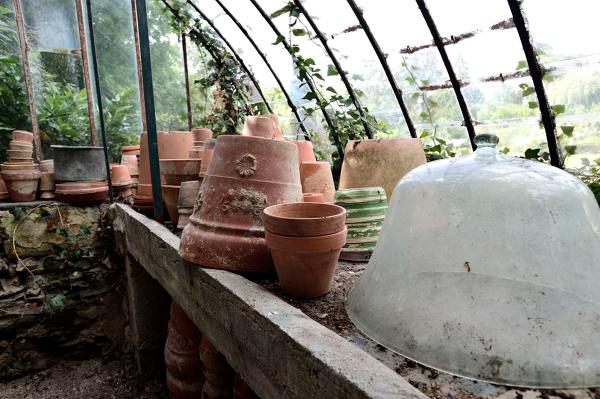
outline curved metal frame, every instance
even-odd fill
[[[296,106],[293,102],[289,94],[285,88],[281,80],[268,61],[266,56],[262,51],[248,32],[223,3],[219,0],[214,0],[234,23],[247,39],[263,61],[273,76],[285,97],[289,106],[294,114],[305,136],[308,137],[308,133],[299,114]],[[193,4],[192,0],[187,0],[188,3]]]
[[[281,33],[269,16],[259,4],[256,0],[250,0],[257,10],[273,31],[277,37],[283,37],[282,44],[291,57],[295,64],[297,64],[297,59],[292,53],[290,44]],[[339,141],[339,137],[335,133],[335,127],[326,109],[322,105],[318,105],[328,126],[333,133],[334,142],[342,159],[343,159],[343,150]],[[307,76],[303,79],[311,92],[316,95],[316,88],[311,80]]]
[[[548,101],[543,83],[543,70],[537,58],[526,23],[522,9],[520,0],[507,0],[526,58],[531,77],[533,82],[541,114],[542,123],[544,127],[547,139],[550,156],[550,161],[551,165],[561,168],[563,167],[563,162],[556,134],[556,123],[550,106]]]
[[[209,25],[213,30],[221,39],[226,45],[237,61],[244,70],[255,87],[270,113],[273,113],[272,109],[265,96],[264,95],[260,86],[252,73],[231,45],[220,32],[216,28],[206,15],[194,6],[193,6],[200,15]],[[160,0],[169,10],[173,15],[177,16],[180,14],[172,6],[168,4],[166,0]],[[216,63],[220,63],[219,57],[211,52],[206,44],[203,44],[203,46],[209,53]],[[196,31],[193,28],[192,31]]]
[[[374,138],[370,127],[366,121],[366,115],[359,100],[354,91],[349,81],[345,72],[342,68],[337,58],[329,46],[326,39],[310,15],[303,6],[300,0],[292,0],[304,16],[323,46],[342,80],[355,107],[359,113],[362,119],[362,123],[366,134],[369,139]]]
[[[403,115],[409,131],[412,138],[416,138],[417,136],[415,128],[413,124],[402,96],[402,91],[398,86],[384,55],[380,47],[364,17],[361,9],[359,8],[354,0],[347,0],[348,3],[373,48],[386,76],[394,94]]]
[[[417,4],[428,27],[445,66],[461,111],[464,120],[464,124],[467,130],[471,144],[472,150],[476,149],[476,146],[474,142],[475,132],[472,120],[465,100],[460,87],[460,83],[457,78],[452,65],[446,51],[438,30],[424,0],[416,0]]]

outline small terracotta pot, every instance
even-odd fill
[[[202,157],[202,161],[200,169],[199,176],[202,177],[205,175],[207,170],[210,165],[213,155],[215,146],[216,144],[216,140],[214,139],[205,143],[204,151]]]
[[[12,202],[25,202],[34,201],[36,198],[40,175],[40,171],[26,172],[21,173],[17,172],[6,172],[2,171],[1,176],[5,183]]]
[[[322,193],[303,193],[303,198],[304,202],[311,203],[325,203],[324,197]]]
[[[32,157],[32,149],[26,150],[10,150],[10,149],[6,151],[8,159],[31,159]]]
[[[170,219],[172,223],[178,223],[178,214],[177,203],[179,195],[180,187],[179,185],[162,185],[161,188],[162,196]]]
[[[130,174],[128,168],[124,165],[114,165],[111,169],[112,184],[118,187],[120,186],[129,185],[132,183]]]
[[[247,116],[245,119],[244,128],[243,126],[242,136],[247,136],[260,137],[269,139],[273,139],[275,132],[275,126],[273,121],[271,117],[265,116]]]
[[[263,221],[266,231],[282,236],[305,237],[328,235],[336,233],[344,229],[345,225],[346,210],[339,206],[331,204],[315,203],[293,203],[273,205],[264,209],[263,214]]]
[[[201,164],[201,160],[197,159],[160,159],[160,170],[161,174],[164,178],[167,185],[179,185],[183,182],[187,181],[198,180],[199,173]]]
[[[24,151],[33,151],[33,145],[28,143],[23,143],[15,141],[11,141],[9,144],[9,150]]]
[[[198,195],[200,188],[200,180],[190,181],[182,182],[180,188],[177,206],[181,208],[189,208],[193,207]]]
[[[193,136],[194,141],[198,142],[199,141],[205,142],[211,139],[213,134],[213,133],[210,129],[206,128],[193,128],[191,132]]]
[[[278,118],[277,115],[273,114],[268,114],[264,116],[270,117],[273,122],[275,131],[274,133],[274,137],[272,137],[276,140],[284,140],[284,137],[280,128],[280,123]]]
[[[55,198],[54,189],[55,191],[55,180],[53,172],[41,172],[40,185],[39,183],[40,197],[42,199],[51,199]]]
[[[345,243],[347,230],[344,226],[343,230],[331,235],[311,237],[288,237],[276,235],[267,231],[265,235],[268,247],[270,248],[278,277],[283,292],[291,296],[302,298],[315,298],[325,295],[330,291],[334,273],[341,249]]]
[[[323,194],[326,203],[333,203],[335,195],[335,187],[331,170],[330,163],[323,161],[318,161],[314,162],[302,162],[300,166],[300,175],[303,192],[318,192]]]
[[[31,144],[33,141],[33,133],[27,131],[19,130],[14,130],[12,136],[14,141],[17,141]]]
[[[48,159],[50,160],[44,160],[40,161],[39,166],[41,172],[50,172],[54,173],[54,160],[52,159]]]
[[[312,142],[305,140],[301,140],[303,141],[297,140],[299,141],[290,141],[297,146],[298,150],[299,158],[299,166],[303,162],[316,162],[316,160],[313,148]]]
[[[0,178],[0,200],[5,200],[10,198],[6,185],[3,179]]]

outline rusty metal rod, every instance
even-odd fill
[[[192,113],[191,98],[189,77],[187,53],[186,35],[183,31],[181,34],[183,59],[184,73],[185,84],[186,100],[187,120],[188,130],[191,130],[193,126],[192,117]]]
[[[133,33],[136,62],[138,85],[139,94],[140,102],[140,118],[142,122],[142,130],[147,132],[146,115],[143,82],[142,75],[141,62],[141,58],[138,27],[136,5],[136,0],[131,0],[132,19],[133,27]]]

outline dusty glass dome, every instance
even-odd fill
[[[437,161],[417,168],[405,176],[396,187],[378,244],[365,272],[350,294],[347,309],[352,320],[364,333],[385,346],[420,363],[457,375],[511,385],[535,387],[580,387],[600,385],[600,301],[600,209],[589,189],[569,173],[542,163],[502,155],[495,148],[496,136],[478,136],[479,150],[467,157]]]

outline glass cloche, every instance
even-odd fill
[[[349,296],[347,307],[350,318],[365,334],[386,347],[427,366],[465,377],[516,386],[565,388],[600,386],[600,209],[591,191],[578,179],[565,171],[542,163],[503,155],[496,150],[497,136],[483,135],[477,137],[478,149],[469,156],[432,162],[412,170],[396,186],[379,241],[368,266]]]

